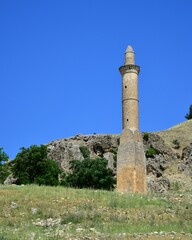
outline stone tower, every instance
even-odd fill
[[[130,46],[128,46],[125,53],[125,60],[124,65],[119,68],[120,72],[122,76],[122,110],[123,130],[120,139],[120,144],[118,149],[117,158],[117,191],[124,192],[135,192],[144,193],[147,191],[146,182],[146,170],[145,155],[143,145],[142,136],[139,130],[139,123],[138,102],[139,104],[138,95],[138,76],[140,71],[140,67],[135,64],[135,54],[133,48]]]

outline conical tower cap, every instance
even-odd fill
[[[134,50],[132,46],[130,45],[128,45],[128,46],[125,53],[134,53]]]

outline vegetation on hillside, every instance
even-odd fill
[[[64,179],[64,185],[67,186],[78,188],[87,188],[98,189],[113,190],[114,188],[115,180],[113,171],[107,167],[108,160],[107,162],[107,160],[103,158],[99,158],[95,159],[85,158],[85,159],[81,161],[77,160],[70,161],[71,165],[71,173],[67,174]]]
[[[85,159],[90,157],[90,153],[89,149],[85,146],[80,146],[79,148],[82,154]]]
[[[173,148],[178,149],[180,148],[180,142],[176,139],[175,138],[172,142],[174,146],[173,147]]]
[[[192,119],[192,103],[189,108],[189,113],[186,114],[185,117],[187,120]]]
[[[187,120],[189,121],[185,121],[170,128],[162,131],[156,132],[160,137],[162,137],[165,142],[169,147],[173,147],[174,143],[176,139],[178,143],[179,141],[179,148],[175,150],[177,150],[180,154],[182,153],[182,149],[188,145],[192,142],[192,135],[191,131],[192,127],[192,119]]]
[[[12,164],[12,171],[14,176],[17,180],[16,179],[16,184],[28,184],[35,183],[41,185],[48,185],[55,186],[59,184],[59,180],[58,177],[61,172],[56,161],[52,160],[47,157],[47,146],[43,145],[38,146],[34,145],[33,145],[28,148],[21,148],[21,150],[17,155],[15,159]]]
[[[6,154],[3,148],[0,148],[0,183],[3,183],[7,177],[10,173],[10,171],[8,163],[9,156]]]
[[[159,151],[151,146],[146,150],[146,154],[145,152],[147,158],[154,158],[155,154],[158,154],[159,152]]]
[[[21,151],[17,154],[15,159],[8,164],[4,164],[8,161],[8,157],[1,147],[0,150],[0,183],[3,183],[8,175],[12,173],[14,178],[16,179],[15,183],[19,185],[24,184],[31,184],[33,183],[41,185],[47,185],[54,186],[61,185],[70,187],[81,188],[103,189],[108,190],[113,190],[114,188],[115,180],[113,171],[107,167],[108,161],[103,158],[93,159],[89,159],[90,153],[86,146],[79,148],[85,158],[83,161],[75,160],[71,161],[71,169],[70,173],[66,173],[61,170],[58,165],[56,161],[47,157],[47,146],[45,145],[35,146],[37,145],[33,145],[28,148],[21,148]]]

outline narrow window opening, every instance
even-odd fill
[[[128,118],[127,121],[128,123]]]
[[[127,86],[124,87],[127,88]]]

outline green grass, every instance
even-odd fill
[[[170,231],[192,233],[192,205],[190,193],[181,196],[177,194],[157,195],[153,195],[123,194],[115,192],[85,189],[81,190],[61,187],[48,187],[32,185],[24,186],[6,186],[0,185],[0,240],[8,240],[12,239],[17,240],[27,239],[31,240],[40,239],[82,239],[86,236],[93,240],[96,235],[106,236],[101,239],[114,239],[115,234],[124,233],[148,233],[157,231],[172,232]]]

